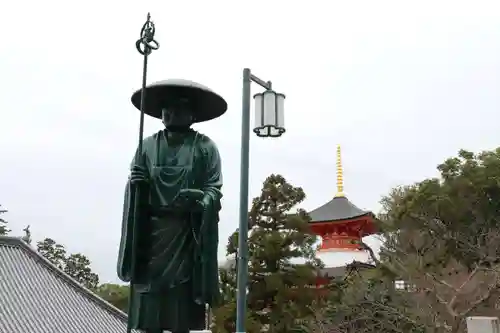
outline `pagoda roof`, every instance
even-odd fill
[[[339,221],[352,219],[370,214],[371,216],[372,213],[368,211],[365,211],[357,207],[353,204],[344,196],[337,196],[325,204],[308,213],[311,219],[310,223],[320,222]]]

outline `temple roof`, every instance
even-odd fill
[[[317,222],[339,221],[344,220],[352,219],[358,217],[366,215],[371,214],[371,212],[362,210],[350,202],[346,197],[342,196],[334,197],[334,198],[325,204],[315,209],[309,213],[312,223]]]
[[[23,333],[27,332],[34,333],[60,332],[85,333],[121,333],[127,330],[127,315],[90,291],[52,264],[29,245],[19,238],[4,236],[0,236],[0,299],[2,300],[0,308],[0,332]]]

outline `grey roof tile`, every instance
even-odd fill
[[[0,333],[45,333],[49,332],[66,333],[126,333],[127,315],[91,292],[53,265],[28,244],[18,238],[0,236]]]
[[[371,214],[370,212],[362,210],[350,202],[347,198],[343,197],[336,197],[331,200],[325,204],[309,212],[309,214],[312,223],[317,222],[338,221],[355,218],[369,214]]]

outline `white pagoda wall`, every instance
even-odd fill
[[[367,263],[371,263],[370,257],[367,251],[335,250],[328,250],[326,251],[318,251],[316,255],[323,261],[326,267],[337,267],[344,266],[353,262],[353,261],[357,261]],[[364,237],[363,241],[374,250],[375,254],[378,254],[381,244],[380,240],[374,236]]]

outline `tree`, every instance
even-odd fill
[[[265,180],[260,196],[254,199],[249,216],[249,244],[248,323],[255,323],[252,328],[248,326],[247,332],[258,332],[262,329],[267,329],[271,332],[288,332],[296,328],[297,322],[311,314],[311,306],[317,298],[317,293],[311,286],[316,284],[316,272],[322,265],[315,255],[316,236],[311,233],[308,223],[310,219],[305,210],[297,209],[293,214],[291,210],[303,201],[305,197],[304,191],[299,187],[295,187],[290,184],[281,175],[272,175]],[[226,322],[234,322],[235,301],[231,298],[223,307]],[[233,255],[237,258],[237,242],[238,235],[236,231],[229,239],[227,250],[229,255]],[[216,322],[220,328],[221,307],[215,311]],[[230,325],[226,325],[226,330],[229,331]]]
[[[44,240],[37,243],[37,251],[54,265],[63,271],[88,289],[94,290],[97,288],[99,281],[98,275],[92,272],[90,265],[90,260],[84,255],[79,253],[67,255],[66,249],[63,245],[59,244],[50,238],[45,238]]]
[[[129,298],[129,286],[125,285],[111,284],[103,284],[98,287],[96,291],[98,295],[119,309],[125,312],[129,311],[128,310]]]
[[[441,177],[425,180],[413,185],[396,188],[382,200],[383,210],[379,217],[381,229],[385,240],[379,259],[372,255],[384,277],[392,281],[399,280],[406,282],[406,287],[398,291],[398,304],[394,305],[400,315],[405,307],[412,311],[403,311],[409,322],[414,321],[414,328],[425,327],[427,332],[465,332],[464,319],[471,315],[497,315],[500,292],[500,186],[500,148],[493,151],[476,154],[461,149],[457,157],[448,159],[438,167]],[[370,310],[374,315],[374,305],[381,303],[372,299]]]
[[[233,333],[236,329],[236,299],[237,281],[236,260],[229,260],[225,267],[220,268],[219,271],[221,295],[221,304],[213,309],[211,309],[212,316],[211,321],[211,330],[215,333]],[[246,324],[245,322],[247,332],[259,332],[261,325],[252,317],[251,312],[247,312]],[[230,236],[230,239],[237,238],[237,231]],[[232,244],[230,240],[228,244]]]
[[[219,268],[219,272],[221,293],[221,298],[223,303],[228,303],[235,299],[236,295],[237,282],[236,280],[237,276],[236,272],[236,268],[234,264],[236,262],[229,262],[227,267]]]
[[[42,241],[37,242],[37,251],[54,265],[60,269],[64,270],[66,259],[66,250],[64,246],[55,242],[52,238],[46,238]]]
[[[75,253],[77,254],[72,254],[66,257],[64,269],[64,272],[73,278],[88,289],[95,290],[99,283],[99,279],[98,275],[92,272],[90,265],[90,261],[87,257],[79,253]]]
[[[7,226],[7,221],[3,218],[1,216],[6,213],[7,213],[7,210],[1,208],[1,204],[0,207],[0,235],[7,235],[10,231]]]
[[[418,312],[422,310],[417,302],[405,292],[395,287],[394,280],[387,276],[379,269],[371,269],[349,277],[345,280],[337,283],[340,299],[332,299],[325,307],[319,307],[307,324],[308,332],[334,333],[427,333],[426,326],[418,321]]]

